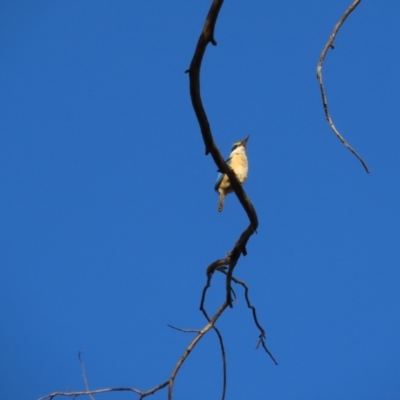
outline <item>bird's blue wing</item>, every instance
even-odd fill
[[[219,171],[215,185],[215,190],[217,191],[220,184],[223,178],[224,174],[220,172]],[[231,157],[229,158],[225,161],[228,166],[231,164]]]
[[[217,178],[214,189],[217,190],[218,190],[218,188],[222,180],[224,174],[220,173],[219,172]]]

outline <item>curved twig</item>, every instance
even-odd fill
[[[223,383],[222,400],[225,400],[226,390],[227,377],[226,360],[226,355],[222,336],[218,328],[214,326],[213,328],[217,334],[220,344],[221,351],[223,364]],[[216,269],[214,269],[211,273],[207,273],[207,282],[203,289],[201,299],[200,305],[200,309],[206,318],[210,323],[210,319],[204,307],[204,304],[208,288],[211,286],[211,281],[213,273]],[[223,264],[221,259],[210,265],[207,270],[214,265],[219,267],[217,269],[225,273],[221,267]]]
[[[259,340],[256,346],[256,349],[261,345],[272,360],[275,364],[276,365],[278,365],[278,363],[270,351],[267,347],[265,341],[266,337],[266,333],[264,329],[259,322],[257,317],[256,310],[255,306],[252,305],[249,299],[249,294],[248,296],[249,289],[246,283],[232,276],[232,280],[243,287],[245,291],[245,297],[247,305],[252,311],[252,313],[255,324],[259,330],[260,331]]]
[[[339,132],[335,126],[329,112],[328,106],[327,99],[324,86],[322,76],[322,68],[324,61],[326,55],[329,48],[334,49],[334,41],[339,30],[342,25],[351,12],[354,10],[361,1],[362,0],[355,0],[348,8],[339,20],[335,26],[331,35],[328,41],[323,49],[318,62],[317,69],[317,79],[318,79],[321,92],[323,106],[326,118],[327,121],[334,133],[338,138],[356,157],[362,164],[368,174],[370,172],[366,163],[363,159],[349,144],[345,139]]]
[[[226,356],[224,342],[221,333],[215,325],[213,327],[218,337],[219,343],[221,348],[222,362],[223,385],[222,386],[222,400],[226,399],[225,398],[226,390]],[[186,329],[178,328],[175,326],[168,324],[169,327],[178,331],[186,333],[199,333],[202,331],[199,329]],[[208,322],[212,322],[208,315],[206,311],[203,307],[203,301],[202,304],[200,308],[203,313],[205,316]],[[204,293],[203,295],[202,299],[204,297]]]
[[[223,338],[218,328],[214,325],[213,328],[217,335],[219,340],[221,350],[223,369],[223,383],[222,396],[222,400],[226,399],[225,398],[226,392],[227,378],[226,357],[225,346],[224,348]],[[209,322],[211,321],[202,303],[201,310],[205,317]]]

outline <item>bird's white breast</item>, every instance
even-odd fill
[[[246,155],[244,152],[242,152],[237,154],[233,154],[231,160],[231,166],[237,177],[240,183],[243,184],[246,179],[247,179],[248,171],[248,163]]]

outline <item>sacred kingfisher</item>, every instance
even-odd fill
[[[243,184],[247,178],[248,172],[248,162],[246,154],[246,147],[249,136],[249,134],[244,140],[235,142],[233,145],[231,153],[229,157],[226,161],[226,164],[234,171],[239,182]],[[227,175],[219,172],[215,186],[215,190],[219,193],[218,212],[222,212],[224,205],[225,196],[233,191],[229,179]]]

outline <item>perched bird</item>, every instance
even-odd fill
[[[247,136],[244,140],[235,142],[233,145],[231,153],[229,157],[226,161],[227,165],[233,170],[240,183],[243,184],[247,178],[248,172],[248,162],[246,154],[246,147],[249,136]],[[219,172],[215,186],[215,190],[219,193],[218,212],[222,212],[224,204],[225,196],[233,191],[229,178],[226,174],[220,173]]]

